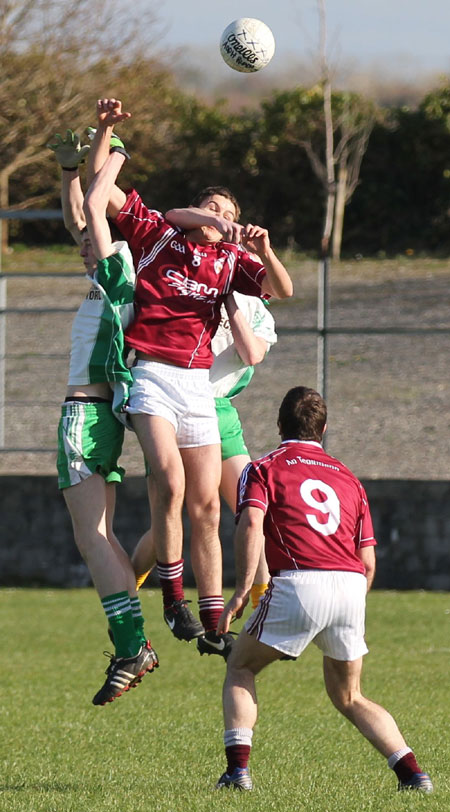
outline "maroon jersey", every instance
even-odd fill
[[[363,486],[347,467],[324,451],[320,444],[308,441],[287,440],[267,455],[248,464],[241,476],[238,488],[237,519],[243,509],[250,506],[260,508],[264,511],[265,550],[269,571],[305,569],[338,570],[365,573],[365,568],[355,552],[358,548],[376,545],[367,497]]]
[[[137,276],[135,299],[135,318],[126,332],[126,342],[136,349],[167,362],[186,368],[210,368],[213,360],[210,344],[220,320],[220,308],[225,295],[235,290],[246,294],[260,296],[262,281],[266,273],[262,264],[237,245],[221,241],[215,244],[203,245],[190,242],[182,231],[170,225],[159,212],[146,208],[136,191],[132,190],[115,221],[128,242],[133,255]]]

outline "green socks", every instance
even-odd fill
[[[130,602],[135,629],[136,635],[139,640],[141,645],[145,645],[147,640],[144,630],[144,618],[142,614],[140,599],[137,595],[136,597],[130,597]]]
[[[127,658],[134,657],[138,652],[142,644],[141,638],[144,633],[136,629],[130,598],[128,592],[124,591],[116,594],[105,596],[101,600],[114,640],[116,657],[121,658]],[[144,620],[140,611],[140,604],[139,607],[139,612],[142,619],[142,630]],[[134,601],[139,599],[131,599]]]

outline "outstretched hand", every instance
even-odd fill
[[[113,99],[99,99],[97,102],[97,116],[98,122],[100,127],[112,127],[131,117],[131,113],[127,112],[122,112],[122,103],[120,100],[112,98]]]
[[[245,249],[260,256],[268,251],[270,247],[270,242],[268,230],[256,225],[248,224],[243,229],[241,236],[241,241]]]
[[[49,142],[46,146],[54,152],[56,159],[60,165],[66,169],[76,169],[83,161],[90,149],[90,145],[81,146],[80,140],[79,136],[70,129],[67,129],[64,139],[59,133],[55,134],[53,143]]]

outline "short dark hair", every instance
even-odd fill
[[[235,222],[239,221],[241,210],[235,195],[226,187],[222,186],[210,186],[203,189],[195,195],[190,205],[197,207],[208,197],[215,195],[220,195],[230,200],[234,205],[236,213]]]
[[[279,411],[278,421],[281,435],[283,440],[291,439],[310,440],[321,442],[327,419],[327,408],[324,400],[319,393],[312,389],[302,386],[297,386],[289,390],[283,399]]]

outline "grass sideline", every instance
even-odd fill
[[[448,687],[450,599],[449,593],[372,591],[368,599],[367,640],[370,650],[365,663],[364,692],[393,712],[423,768],[429,770],[436,788],[432,796],[396,792],[395,774],[388,770],[382,757],[333,709],[323,690],[320,654],[312,645],[297,663],[276,663],[257,679],[261,715],[255,733],[251,768],[256,790],[248,794],[212,789],[224,766],[220,694],[225,665],[219,657],[200,657],[193,645],[174,640],[162,619],[159,591],[144,589],[141,596],[149,634],[162,662],[158,671],[145,677],[140,686],[108,706],[95,708],[90,700],[104,678],[101,650],[109,647],[100,603],[93,590],[0,589],[0,613],[2,628],[2,713],[0,810],[16,812],[102,812],[132,808],[133,812],[231,812],[273,810],[288,812],[380,812],[416,809],[448,812],[450,801],[448,718]]]

